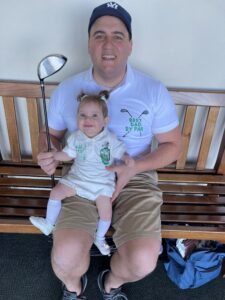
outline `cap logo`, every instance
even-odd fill
[[[107,7],[114,8],[112,9],[117,9],[118,8],[118,4],[117,4],[114,2],[109,2],[108,4],[107,2]]]

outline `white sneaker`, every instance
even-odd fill
[[[31,216],[29,219],[32,224],[36,227],[42,232],[46,235],[48,235],[53,231],[54,227],[47,219],[41,217],[37,217]]]
[[[110,247],[105,240],[106,239],[101,240],[97,239],[95,239],[94,243],[97,248],[98,248],[102,255],[110,255]]]

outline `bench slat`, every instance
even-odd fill
[[[160,183],[163,182],[167,182],[176,183],[174,182],[181,183],[202,183],[221,184],[225,184],[225,176],[221,175],[213,174],[215,175],[207,174],[181,174],[167,173],[159,172],[158,175]]]
[[[34,234],[40,234],[40,232],[36,227],[32,225],[28,219],[29,218],[24,219],[14,218],[0,218],[0,222],[1,226],[0,228],[0,232],[7,233],[15,233]]]
[[[160,182],[164,181],[169,182],[183,182],[190,183],[194,182],[199,183],[211,183],[224,184],[225,182],[225,175],[209,174],[184,174],[180,173],[176,174],[171,171],[172,172],[168,173],[163,172],[160,170],[158,174]],[[4,175],[13,176],[30,176],[34,177],[36,176],[49,178],[49,176],[44,173],[38,166],[35,167],[25,166],[18,168],[18,166],[8,166],[0,165],[0,174]],[[56,170],[55,176],[60,176],[61,174],[61,167]]]
[[[42,97],[41,92],[40,84],[36,82],[18,82],[2,81],[1,79],[0,86],[0,95],[3,96],[14,96],[27,98],[32,97]],[[56,83],[48,83],[46,84],[45,85],[45,90],[46,98],[50,97],[51,93],[53,92],[57,85]]]
[[[1,187],[1,196],[9,196],[28,197],[32,198],[36,197],[41,198],[48,198],[50,193],[50,190],[42,190],[26,189],[21,189]]]
[[[27,105],[28,115],[30,134],[31,143],[32,153],[32,160],[35,162],[37,162],[38,149],[38,138],[40,126],[39,121],[37,104],[37,100],[38,99],[29,97],[28,99],[27,97]]]
[[[186,108],[185,117],[182,132],[182,152],[176,163],[176,169],[184,169],[186,163],[187,157],[190,141],[192,131],[195,117],[196,113],[197,106],[189,106],[187,107]]]
[[[46,209],[36,208],[26,208],[8,207],[0,207],[0,215],[3,216],[16,216],[21,217],[38,216],[45,216]]]
[[[188,89],[184,90],[180,90],[171,88],[169,90],[174,102],[177,104],[182,105],[187,105],[208,106],[214,106],[225,107],[225,95],[224,91],[203,91],[199,90],[199,91],[188,90]]]
[[[161,208],[161,212],[164,213],[170,213],[189,214],[194,214],[203,215],[205,214],[210,215],[217,214],[221,214],[225,215],[225,206],[209,205],[182,205],[168,204],[164,204]]]
[[[216,240],[220,241],[225,242],[224,228],[212,227],[208,227],[188,226],[164,225],[162,225],[162,238],[186,238],[193,239]],[[40,234],[40,231],[30,223],[28,219],[23,219],[13,218],[15,219],[0,218],[1,232],[8,233],[15,232],[13,233],[36,234]],[[112,232],[111,230],[110,234],[111,236]]]
[[[29,176],[33,177],[37,176],[41,177],[45,177],[49,178],[49,176],[45,174],[39,166],[28,166],[25,164],[19,165],[7,165],[9,166],[4,165],[0,165],[0,174],[4,175],[13,176]],[[56,169],[55,176],[61,176],[61,167],[60,167]]]
[[[167,184],[159,184],[160,189],[164,192],[169,193],[173,193],[192,194],[208,194],[221,195],[225,195],[225,190],[224,186],[219,186],[214,185],[210,186],[192,185],[185,185]]]
[[[17,125],[15,107],[14,102],[14,98],[12,97],[5,97],[7,96],[3,97],[3,103],[5,112],[5,116],[7,125],[9,141],[11,149],[12,161],[19,162],[21,162],[21,156],[19,142],[18,128]]]
[[[223,156],[223,157],[221,161],[218,169],[218,173],[225,174],[225,150]]]
[[[191,204],[194,210],[195,205],[217,205],[218,207],[223,206],[225,205],[225,197],[216,197],[208,196],[204,197],[194,196],[183,196],[167,195],[163,195],[163,199],[164,203],[162,207],[162,208],[166,207],[166,204]],[[46,207],[48,197],[39,198],[37,197],[28,198],[23,197],[11,196],[0,196],[0,206],[29,206]],[[182,206],[182,210],[184,211],[184,209]]]
[[[223,137],[221,143],[220,149],[218,155],[216,163],[216,166],[218,166],[218,173],[221,174],[225,175],[225,128],[224,130]]]
[[[46,208],[47,206],[47,198],[32,198],[14,197],[0,197],[0,206],[23,207],[36,207],[41,208],[39,207]]]
[[[160,189],[165,193],[189,194],[206,194],[221,195],[225,195],[225,188],[222,186],[205,186],[183,185],[178,185],[180,186],[173,184],[174,185],[159,184]],[[41,193],[43,195],[48,195],[51,188],[46,184],[49,188],[49,190],[31,190],[33,189],[8,188],[3,186],[1,189],[1,195],[8,195],[8,196],[17,194],[19,196],[28,196],[26,197],[33,196],[37,196]],[[42,186],[37,183],[37,188]]]
[[[187,195],[179,195],[163,194],[163,200],[164,204],[168,203],[169,204],[173,203],[184,204],[193,204],[191,205],[198,204],[208,204],[221,205],[225,205],[225,197],[220,197],[213,195],[206,195],[203,197],[199,196]]]
[[[225,242],[225,238],[224,229],[217,226],[208,227],[206,226],[202,227],[198,226],[190,226],[166,225],[162,225],[162,238],[177,238],[175,239],[184,238],[189,239],[210,240],[215,240],[223,242]]]
[[[45,187],[46,188],[50,188],[52,187],[51,182],[49,179],[39,179],[33,178],[35,179],[27,178],[10,178],[2,177],[4,178],[0,178],[0,186],[21,187],[28,187],[41,188]]]
[[[179,214],[181,213],[175,214],[165,214],[163,212],[161,216],[162,222],[173,223],[187,223],[213,224],[211,225],[220,224],[225,224],[225,215],[221,216],[211,215],[193,215]]]
[[[202,140],[201,143],[199,154],[197,161],[197,164],[196,169],[199,170],[204,170],[207,160],[211,144],[215,127],[219,112],[220,108],[218,107],[211,107],[209,110],[206,122]]]

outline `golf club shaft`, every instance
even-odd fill
[[[51,151],[51,143],[49,129],[48,123],[47,110],[46,104],[45,91],[44,81],[42,80],[40,80],[41,89],[42,93],[43,104],[44,112],[45,126],[46,132],[47,144],[48,152]],[[51,175],[51,179],[52,187],[56,186],[55,185],[55,183],[54,174]]]

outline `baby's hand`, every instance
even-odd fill
[[[123,158],[125,165],[129,167],[133,167],[135,163],[134,159],[127,154],[124,154]]]
[[[123,188],[136,173],[137,175],[137,171],[135,166],[136,164],[135,160],[128,155],[126,153],[122,158],[123,164],[115,165],[106,167],[107,170],[113,172],[117,174],[117,176],[116,187],[112,197],[112,202],[115,200]]]

